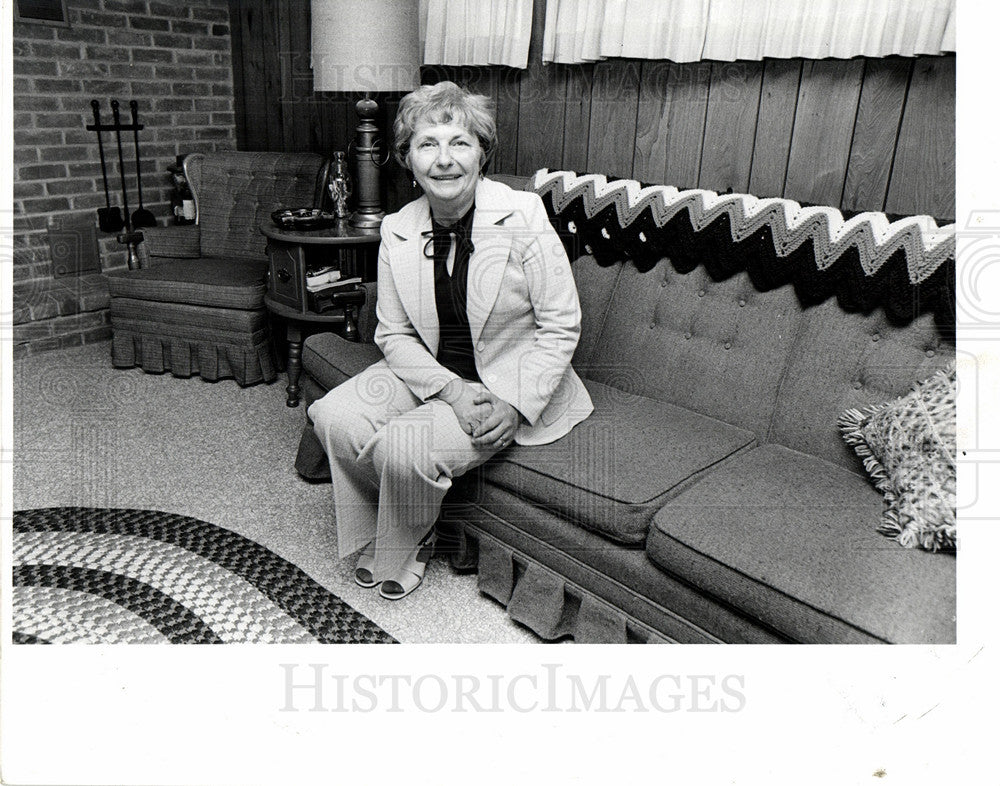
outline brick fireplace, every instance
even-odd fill
[[[183,3],[130,0],[66,0],[69,26],[16,22],[13,29],[14,125],[13,167],[14,356],[109,339],[107,284],[99,271],[125,267],[125,251],[112,234],[97,231],[97,208],[106,206],[96,136],[84,127],[93,121],[91,99],[101,101],[102,122],[111,123],[110,100],[117,97],[124,111],[123,123],[129,123],[128,102],[134,98],[139,103],[143,204],[163,225],[173,220],[169,200],[171,182],[167,168],[182,153],[236,149],[230,26],[227,0],[187,0]],[[114,134],[103,135],[113,205],[122,205]],[[122,136],[130,212],[138,208],[132,134]]]

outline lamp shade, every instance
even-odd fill
[[[354,92],[409,91],[419,86],[420,57],[418,31],[418,0],[312,0],[312,62],[314,91]]]

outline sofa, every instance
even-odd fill
[[[498,178],[539,193],[569,251],[583,312],[582,335],[573,362],[595,404],[593,416],[550,446],[510,447],[451,488],[438,526],[453,568],[478,571],[478,588],[543,639],[585,642],[770,643],[950,643],[956,637],[956,553],[904,547],[876,530],[887,503],[837,425],[842,412],[890,401],[954,362],[954,233],[927,217],[899,218],[870,213],[847,217],[833,209],[790,202],[542,170],[530,178]],[[371,342],[375,288],[370,282],[357,345],[332,334],[314,335],[303,346],[304,394],[309,402],[381,357]],[[295,464],[310,481],[328,478],[323,453],[306,422]]]

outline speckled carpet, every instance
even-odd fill
[[[13,639],[14,643],[191,644],[218,643],[394,643],[385,631],[272,551],[234,532],[188,517],[148,510],[60,507],[16,511],[13,522]]]
[[[478,591],[476,574],[456,575],[443,558],[432,559],[421,589],[401,601],[388,601],[354,583],[355,558],[338,558],[335,519],[330,485],[309,483],[297,476],[293,463],[305,416],[303,408],[287,408],[284,375],[275,383],[241,388],[229,379],[215,383],[110,367],[110,341],[32,355],[15,361],[13,372],[14,440],[12,492],[16,511],[59,506],[72,507],[157,510],[206,522],[241,535],[288,561],[401,643],[533,643],[540,640],[508,617],[502,606]]]

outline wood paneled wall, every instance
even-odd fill
[[[836,205],[847,211],[878,210],[901,214],[926,213],[943,220],[955,218],[955,56],[680,64],[662,61],[616,60],[584,65],[542,65],[540,59],[544,2],[536,0],[529,69],[523,71],[500,67],[425,67],[423,82],[451,79],[496,100],[501,143],[492,169],[527,175],[542,167],[630,177],[647,182],[785,197],[808,203]],[[261,0],[230,0],[239,148],[250,150],[309,150],[323,153],[346,149],[356,121],[353,105],[359,96],[312,92],[309,58],[310,17],[308,0],[277,4]],[[394,210],[417,194],[406,172],[390,161],[383,179],[387,206]],[[379,98],[386,138],[401,95],[389,94]]]

